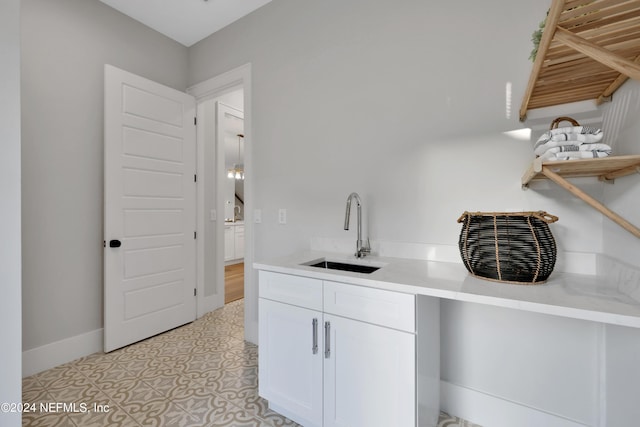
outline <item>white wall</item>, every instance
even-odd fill
[[[506,399],[509,403],[525,408],[533,408],[532,414],[538,409],[590,426],[596,426],[599,418],[600,343],[597,323],[475,304],[467,304],[443,300],[441,304],[441,380],[479,394]],[[443,402],[447,411],[465,416],[482,426],[503,426],[508,425],[531,426],[551,424],[512,419],[505,423],[499,418],[508,418],[505,414],[493,413],[485,408],[478,410],[460,399]]]
[[[603,132],[610,135],[609,141],[613,147],[615,154],[623,155],[628,154],[640,154],[640,122],[638,118],[640,114],[640,82],[631,80],[626,83],[614,94],[612,102],[605,105],[605,118],[603,128]],[[605,185],[605,203],[613,210],[633,224],[640,227],[640,176],[635,174],[615,180],[615,185]],[[640,258],[638,254],[640,250],[640,240],[607,219],[604,223],[604,249],[605,253],[640,268]]]
[[[640,408],[637,397],[640,380],[640,369],[637,364],[640,359],[640,330],[636,329],[608,325],[606,329],[606,365],[607,371],[606,396],[606,426],[612,427],[637,425],[640,418]]]
[[[635,425],[640,417],[640,407],[637,400],[633,396],[637,396],[637,386],[640,381],[640,369],[637,364],[640,359],[640,329],[607,326],[607,381],[607,425],[612,426]],[[636,81],[628,81],[614,94],[612,102],[605,105],[605,118],[603,128],[604,135],[609,135],[609,143],[613,146],[615,154],[640,154],[640,83]],[[607,205],[633,224],[640,227],[640,175],[634,174],[616,180],[614,185],[604,185],[604,198]],[[640,267],[640,240],[605,218],[603,230],[603,244],[605,253],[632,266]],[[640,282],[637,275],[630,275],[623,278],[625,288],[629,293],[637,295],[640,289]]]
[[[21,403],[21,235],[20,156],[20,23],[20,0],[7,0],[0,3],[0,81],[0,138],[2,150],[0,157],[0,230],[2,237],[0,248],[0,280],[2,291],[0,302],[0,341],[2,348],[0,359],[0,402]],[[17,427],[21,425],[20,413],[8,413],[0,412],[0,426]]]
[[[276,0],[190,48],[189,84],[195,84],[249,62],[252,66],[252,137],[254,165],[254,207],[262,209],[262,223],[254,225],[255,260],[266,259],[308,248],[312,238],[355,238],[355,231],[342,231],[345,199],[352,190],[362,195],[372,240],[456,245],[460,227],[455,221],[464,210],[545,210],[561,218],[552,228],[561,251],[596,253],[603,251],[603,217],[567,192],[550,184],[526,191],[520,190],[520,177],[532,159],[532,143],[513,140],[502,132],[522,127],[516,117],[530,72],[531,33],[543,18],[551,1],[497,0],[463,3],[385,0],[374,2],[362,0],[312,2],[295,0]],[[508,310],[482,309],[467,303],[444,304],[442,315],[451,331],[474,331],[474,343],[496,342],[492,326],[504,322],[499,339],[518,344],[512,353],[524,357],[521,367],[507,367],[512,381],[490,380],[486,373],[507,369],[496,348],[485,349],[480,360],[467,366],[467,357],[456,354],[468,343],[453,336],[443,347],[443,379],[500,399],[513,400],[533,410],[551,411],[562,419],[597,423],[598,368],[594,353],[599,333],[593,325],[543,316],[541,327],[533,324],[536,319]],[[559,381],[578,379],[580,393],[570,393],[570,381],[553,393],[523,387],[547,372],[561,372]],[[521,330],[531,331],[542,342],[544,358],[538,361],[526,354]],[[248,322],[257,322],[257,300],[247,297]],[[603,198],[604,184],[587,182],[586,191],[598,198]],[[512,83],[511,118],[507,118],[505,85]],[[277,209],[288,209],[288,225],[277,224]],[[585,352],[583,359],[574,360],[575,349]],[[465,367],[487,371],[479,376]],[[637,243],[628,243],[636,255]],[[636,204],[628,199],[627,210]],[[245,284],[255,289],[256,281]]]
[[[97,0],[23,0],[21,23],[22,48],[23,168],[23,349],[28,350],[102,328],[103,278],[103,67],[107,63],[181,90],[186,89],[187,73],[187,48],[119,13]]]
[[[256,206],[263,209],[263,224],[256,228],[256,258],[274,256],[307,247],[310,236],[345,237],[341,227],[345,197],[352,191],[358,191],[370,213],[370,232],[373,239],[455,244],[460,227],[455,221],[463,210],[546,209],[562,218],[557,227],[563,250],[600,251],[602,236],[574,232],[585,224],[600,228],[601,216],[579,209],[571,199],[552,189],[541,193],[520,191],[519,178],[532,157],[530,143],[514,141],[501,133],[521,127],[516,112],[532,65],[528,59],[531,28],[535,28],[547,5],[521,1],[468,2],[461,12],[445,2],[403,1],[399,2],[329,1],[316,4],[285,0],[275,1],[190,48],[190,81],[191,85],[250,61],[253,66],[254,136],[256,191]],[[505,119],[505,83],[513,82],[512,118]],[[285,228],[276,224],[277,209],[288,208],[289,223]]]

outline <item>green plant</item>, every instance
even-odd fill
[[[529,57],[530,61],[535,61],[538,51],[539,46],[544,29],[546,25],[547,18],[548,18],[549,11],[548,9],[545,18],[539,25],[538,29],[532,33],[531,41],[533,42],[534,47]],[[569,11],[580,8],[589,4],[591,2],[587,2],[583,3],[565,10]],[[592,10],[580,16],[584,16],[591,13],[598,12],[598,10]]]
[[[532,62],[535,61],[537,54],[540,42],[545,26],[546,22],[546,18],[540,22],[538,29],[532,33],[531,41],[532,41],[534,46],[529,58]]]

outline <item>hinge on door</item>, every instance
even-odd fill
[[[198,232],[194,231],[194,239],[197,239],[197,233]]]
[[[194,288],[194,296],[197,296],[197,288]]]
[[[197,117],[194,117],[194,125],[197,125]]]
[[[197,176],[198,175],[194,174],[194,182],[197,182]]]

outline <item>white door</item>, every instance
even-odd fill
[[[189,95],[111,66],[105,65],[104,178],[104,351],[111,351],[194,320],[196,315],[196,278],[195,271],[196,249],[195,241],[196,217],[195,99]]]
[[[415,336],[412,334],[370,324],[325,314],[324,321],[330,335],[329,351],[326,355],[324,366],[324,427],[369,427],[416,426],[415,385]]]
[[[323,355],[322,313],[317,311],[259,298],[259,395],[269,401],[270,408],[307,427],[322,427],[322,387]]]

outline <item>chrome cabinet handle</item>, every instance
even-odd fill
[[[312,354],[317,354],[318,352],[318,321],[315,317],[312,321]]]
[[[329,359],[331,353],[330,348],[330,322],[326,321],[324,326],[325,330],[325,358]]]

